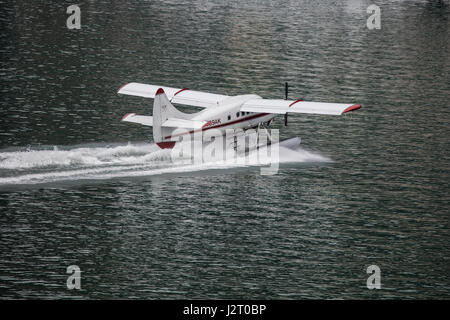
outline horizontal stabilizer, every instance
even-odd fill
[[[161,125],[164,127],[184,128],[197,129],[202,128],[203,125],[206,124],[206,121],[188,120],[176,118],[169,118]]]
[[[206,124],[206,121],[188,120],[176,118],[169,118],[160,126],[165,127],[182,128],[195,129],[202,128],[203,125]],[[125,115],[122,119],[122,121],[137,123],[142,125],[149,126],[153,126],[153,116],[147,116],[137,115],[133,113],[130,113]]]
[[[153,124],[153,117],[151,116],[147,116],[137,115],[134,113],[128,113],[130,114],[126,114],[122,119],[122,121],[137,123],[143,125],[148,126],[152,126]]]

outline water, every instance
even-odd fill
[[[450,298],[449,139],[450,56],[449,52],[450,8],[448,1],[376,1],[382,10],[382,30],[368,30],[366,25],[368,1],[276,1],[223,2],[217,1],[130,1],[117,3],[80,1],[82,30],[66,29],[66,6],[56,1],[38,1],[32,6],[22,1],[0,3],[1,36],[0,161],[0,298],[262,298],[266,299],[355,298]],[[279,174],[263,177],[258,166],[209,165],[189,166],[171,162],[167,153],[153,146],[150,129],[119,121],[126,112],[151,113],[152,100],[115,94],[118,87],[130,81],[189,88],[230,95],[255,93],[267,98],[283,98],[283,81],[290,81],[290,97],[318,101],[360,103],[364,108],[341,117],[312,115],[290,116],[287,129],[279,118],[274,125],[283,137],[302,137],[301,148],[294,151],[284,150]],[[75,264],[82,269],[82,291],[66,290],[66,267]],[[373,263],[382,269],[382,290],[366,289],[366,268]]]

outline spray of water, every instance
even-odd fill
[[[138,177],[216,169],[231,169],[238,166],[246,166],[259,165],[248,161],[243,165],[239,165],[234,161],[226,161],[196,164],[188,164],[184,161],[174,161],[171,156],[171,150],[161,150],[154,144],[131,143],[124,145],[80,146],[60,148],[56,147],[44,149],[34,149],[7,151],[0,151],[0,185],[21,185],[80,180],[96,180],[126,177]],[[328,162],[332,160],[321,155],[298,148],[292,149],[280,147],[280,163]]]

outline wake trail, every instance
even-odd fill
[[[234,161],[226,161],[193,164],[180,160],[173,160],[169,149],[161,149],[153,143],[129,143],[125,145],[76,146],[56,147],[42,149],[0,150],[0,186],[50,183],[64,181],[87,180],[100,180],[130,177],[138,177],[187,172],[191,172],[214,169],[227,169],[245,166],[262,165],[251,161],[242,161],[240,165]],[[298,148],[294,150],[280,147],[279,163],[330,162],[330,159],[319,154]]]

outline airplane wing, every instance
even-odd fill
[[[168,118],[162,125],[162,127],[186,128],[191,129],[198,129],[207,123],[206,121],[188,120],[176,118]],[[153,126],[153,116],[147,116],[137,115],[133,113],[125,115],[122,119],[122,121],[129,122],[137,123],[146,126]]]
[[[323,102],[311,102],[299,100],[264,99],[252,99],[243,104],[240,110],[246,112],[270,113],[274,114],[297,113],[323,114],[330,115],[340,115],[347,112],[359,109],[362,105],[352,104],[322,103]]]
[[[174,103],[207,108],[217,107],[220,102],[228,98],[229,96],[196,91],[191,90],[187,88],[182,89],[153,85],[144,84],[132,82],[124,85],[118,91],[119,94],[123,94],[150,98],[154,98],[157,90],[162,88],[171,102]]]

